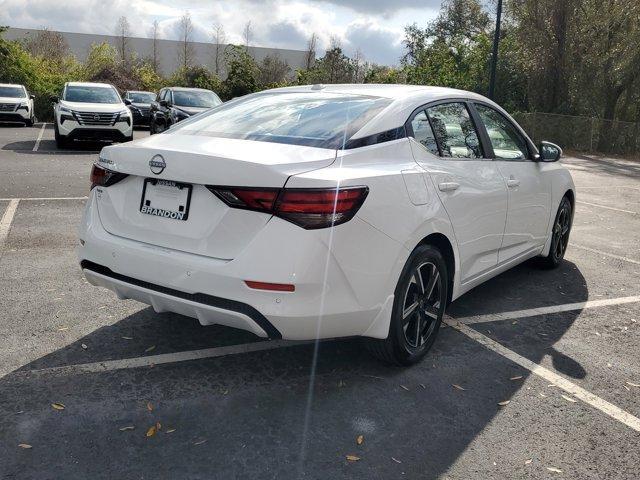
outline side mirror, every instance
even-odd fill
[[[55,96],[51,96],[51,101],[54,103],[59,103],[59,97],[54,95]]]
[[[31,100],[35,100],[36,97],[34,96],[36,95],[30,94],[29,97]]]
[[[132,104],[131,100],[125,98],[124,100],[124,104],[128,106]]]
[[[539,151],[538,160],[545,162],[553,162],[558,161],[561,157],[563,152],[561,148],[557,145],[546,141],[542,141],[539,147]]]
[[[168,108],[170,105],[168,101],[166,100],[161,100],[157,103],[159,103],[159,105],[165,108]]]

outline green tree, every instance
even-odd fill
[[[228,77],[222,82],[223,92],[223,98],[229,99],[255,92],[259,89],[259,80],[260,70],[254,59],[249,54],[246,46],[228,45],[225,55],[228,72]]]

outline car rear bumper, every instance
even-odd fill
[[[108,288],[122,298],[132,298],[152,306],[157,311],[170,311],[196,318],[204,325],[217,324],[248,330],[262,337],[302,340],[362,335],[379,338],[387,337],[393,289],[389,279],[394,275],[393,260],[362,256],[358,264],[342,265],[337,261],[346,253],[337,248],[329,249],[320,231],[307,231],[274,217],[243,252],[234,260],[223,260],[147,244],[108,233],[102,226],[96,204],[96,188],[91,194],[80,229],[81,246],[78,255],[85,275],[90,283]],[[346,242],[334,232],[342,231],[349,236],[348,228],[361,230],[363,240],[355,242],[354,248],[362,251],[363,241],[388,242],[392,241],[356,218],[334,230],[333,243]],[[245,280],[295,284],[295,292],[281,292],[251,289],[246,285]]]

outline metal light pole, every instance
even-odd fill
[[[491,68],[490,78],[489,93],[489,98],[494,99],[495,88],[496,74],[497,65],[499,48],[500,34],[501,25],[502,7],[503,0],[498,0],[497,12],[496,25],[493,46],[493,50]]]

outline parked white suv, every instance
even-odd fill
[[[132,140],[133,130],[132,114],[123,101],[118,92],[112,85],[100,83],[67,82],[64,87],[61,98],[57,99],[54,108],[54,126],[56,143],[59,148],[64,148],[71,140],[93,140],[128,141]]]
[[[32,126],[34,122],[34,95],[29,95],[24,85],[12,84],[0,84],[0,121],[13,122],[21,122],[28,126]]]

